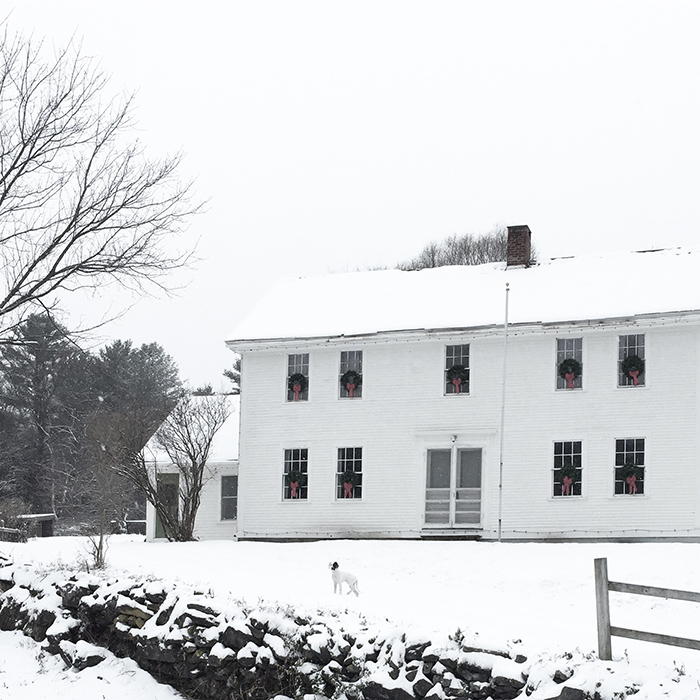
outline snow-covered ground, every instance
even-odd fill
[[[301,543],[217,542],[182,543],[144,543],[141,538],[122,536],[111,538],[107,557],[113,574],[120,570],[170,580],[179,580],[218,595],[232,595],[255,603],[260,599],[290,603],[302,610],[354,610],[385,627],[388,623],[427,634],[436,642],[459,629],[477,635],[481,644],[498,648],[515,645],[529,658],[579,651],[586,655],[597,650],[593,559],[607,556],[610,580],[700,592],[700,544],[662,543],[628,544],[593,543],[581,544],[504,543],[342,540]],[[612,625],[700,639],[700,604],[614,593],[610,595]],[[613,637],[613,656],[651,680],[678,677],[678,669],[685,669],[684,694],[672,697],[700,698],[700,666],[700,652]],[[88,555],[82,538],[34,539],[26,544],[0,545],[0,551],[18,562],[39,562],[50,567],[71,567]],[[0,634],[0,699],[25,697],[9,691],[22,654],[27,658],[24,685],[38,673],[34,644],[12,633]],[[334,595],[328,564],[332,560],[359,576],[361,597]],[[65,698],[102,697],[93,687],[82,696],[73,672],[63,672],[60,660],[44,658],[41,663],[55,679],[68,679],[75,686]],[[117,659],[108,672],[90,670],[93,677],[102,675],[108,683],[126,673],[130,678],[142,674],[132,666],[116,667]],[[140,695],[130,690],[129,697],[135,700],[157,697],[152,689]]]
[[[158,683],[129,659],[119,659],[108,653],[106,660],[97,666],[83,670],[79,673],[67,669],[61,658],[43,651],[40,645],[20,632],[1,632],[0,637],[0,700],[37,700],[41,698],[51,698],[55,700],[135,700],[176,700],[184,697],[171,688]]]

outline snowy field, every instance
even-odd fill
[[[593,559],[607,556],[610,580],[700,592],[700,544],[661,543],[649,544],[558,544],[339,540],[302,543],[206,542],[194,543],[145,543],[139,537],[119,536],[110,539],[108,558],[111,573],[122,571],[193,584],[205,591],[255,602],[261,599],[291,604],[303,610],[354,610],[383,627],[389,624],[426,634],[436,643],[459,628],[486,647],[515,648],[530,658],[576,651],[587,654],[597,651]],[[0,700],[42,696],[44,688],[31,686],[50,676],[52,692],[57,698],[111,698],[107,688],[122,678],[130,679],[129,697],[135,700],[179,697],[161,686],[158,695],[150,685],[151,680],[127,661],[115,659],[80,674],[65,671],[60,659],[40,656],[34,643],[14,633],[0,633]],[[611,593],[612,625],[700,639],[700,604]],[[700,652],[613,638],[613,655],[623,673],[626,666],[651,679],[672,677],[683,669],[695,692],[672,697],[700,697]],[[39,562],[49,567],[70,568],[89,558],[82,538],[34,539],[26,544],[0,544],[0,551],[18,562]],[[359,577],[361,597],[333,595],[328,562],[335,561]],[[56,689],[70,684],[65,696]]]

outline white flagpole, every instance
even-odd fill
[[[503,364],[500,426],[499,474],[499,491],[498,514],[498,541],[501,542],[502,536],[502,519],[503,497],[503,462],[504,440],[505,412],[506,384],[507,355],[508,341],[508,320],[509,286],[506,282],[505,297],[504,339]]]

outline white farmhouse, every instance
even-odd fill
[[[281,281],[227,340],[228,348],[242,355],[239,539],[384,537],[417,538],[453,536],[489,539],[612,538],[687,538],[700,536],[700,460],[698,386],[700,375],[700,249],[677,249],[551,260],[530,266],[530,229],[510,226],[508,263],[411,271],[385,270]]]
[[[206,465],[205,480],[201,496],[201,503],[196,517],[194,534],[197,539],[235,539],[237,531],[238,487],[239,396],[227,396],[230,414],[213,439]],[[174,510],[179,508],[180,476],[176,467],[165,452],[152,437],[144,450],[144,456],[157,485],[159,496]],[[152,505],[147,502],[146,536],[148,540],[165,539],[165,531]]]

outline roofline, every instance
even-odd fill
[[[388,342],[397,338],[407,340],[436,336],[462,335],[467,334],[485,336],[497,335],[503,332],[504,323],[475,326],[465,326],[444,328],[423,328],[384,330],[365,333],[332,335],[230,340],[225,341],[226,346],[235,353],[266,348],[275,348],[300,345],[340,345],[359,341],[366,342]],[[548,321],[534,321],[508,324],[508,328],[515,332],[545,332],[558,328],[610,328],[633,325],[644,323],[648,325],[662,325],[666,319],[674,319],[676,323],[700,321],[700,309],[692,310],[658,312],[591,319]]]

